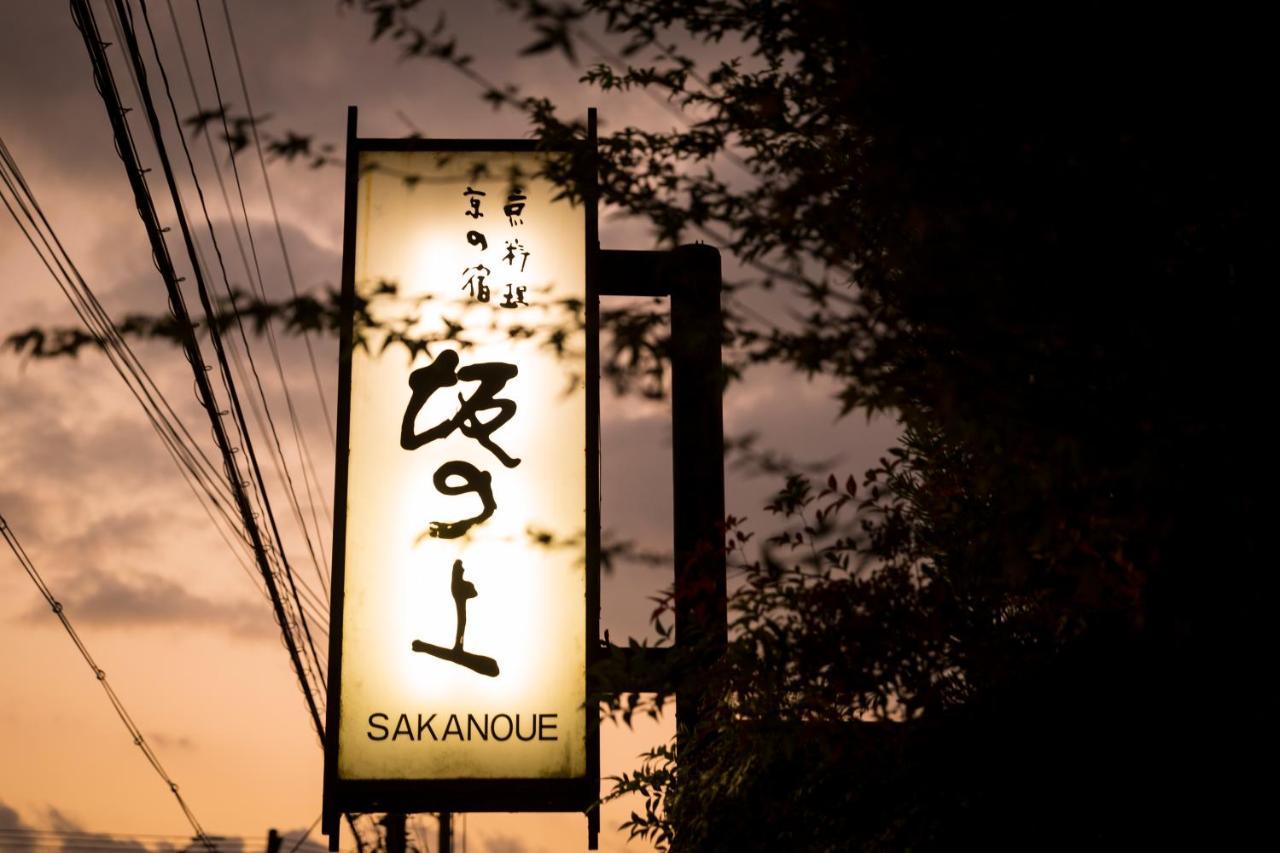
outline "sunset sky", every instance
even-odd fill
[[[260,849],[270,827],[297,833],[311,826],[321,811],[322,754],[268,605],[213,527],[106,358],[89,349],[75,360],[33,361],[0,351],[0,509],[208,832]],[[8,549],[0,551],[0,852],[32,845],[19,828],[43,832],[40,849],[54,849],[70,831],[110,836],[123,848],[172,846],[191,831],[174,800],[127,735],[92,675]],[[64,1],[0,1],[0,133],[89,285],[117,320],[132,312],[163,314],[167,305],[81,40]],[[369,16],[327,0],[276,2],[229,2],[253,105],[274,134],[295,128],[336,144],[341,159],[347,105],[359,106],[362,136],[398,136],[415,130],[432,137],[524,137],[528,126],[517,113],[490,109],[476,84],[443,65],[399,60],[394,45],[370,42]],[[732,387],[724,402],[727,434],[759,433],[761,444],[806,460],[828,460],[836,473],[859,473],[893,441],[892,423],[838,420],[831,387],[775,368],[760,368]],[[558,56],[521,60],[518,50],[533,39],[493,1],[432,3],[418,13],[428,23],[439,6],[485,76],[552,97],[567,116],[598,106],[603,132],[630,124],[667,130],[680,120],[643,94],[599,94],[576,82],[591,55],[577,68]],[[604,528],[654,551],[671,550],[669,412],[664,403],[605,394],[602,406]],[[299,290],[337,286],[341,256],[343,185],[341,168],[269,163],[278,212]],[[32,326],[73,326],[77,318],[7,213],[0,221],[0,338]],[[584,850],[587,823],[581,815],[500,815],[467,818],[468,848],[483,853]],[[670,569],[625,564],[604,580],[602,625],[614,639],[649,635],[650,596],[670,581]],[[302,342],[282,338],[282,364],[316,468],[324,507],[332,499],[333,447]],[[191,370],[176,346],[137,343],[138,355],[207,453],[214,454],[206,418],[193,396]],[[289,295],[268,202],[255,158],[238,161],[269,295]],[[671,720],[602,729],[602,769],[606,776],[633,766],[636,753],[671,736]],[[244,112],[220,1],[202,0],[219,76],[233,114]],[[777,482],[728,470],[728,511],[769,530],[763,505]],[[602,244],[608,248],[653,248],[653,235],[644,223],[608,216],[602,214]],[[182,67],[165,0],[148,3],[170,75]],[[193,146],[215,223],[233,243],[207,150]],[[605,807],[601,850],[647,850],[616,831],[631,804]],[[326,400],[334,406],[337,377],[336,340],[314,340]],[[264,341],[253,341],[274,412],[285,410],[280,385]],[[200,38],[194,0],[172,0],[189,52]],[[284,532],[293,559],[319,584],[295,526]],[[202,50],[191,55],[205,107],[215,103]],[[135,98],[117,48],[109,53],[123,96]],[[196,113],[184,81],[175,87],[180,116]],[[233,284],[243,268],[229,255]],[[742,273],[726,256],[726,278]],[[756,307],[779,312],[777,299]]]

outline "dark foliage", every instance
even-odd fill
[[[623,42],[619,56],[583,74],[604,92],[645,87],[699,118],[675,133],[623,128],[599,140],[604,201],[653,222],[660,241],[711,239],[755,276],[726,290],[726,341],[735,371],[766,361],[837,379],[844,412],[890,411],[903,423],[903,442],[861,480],[791,476],[771,508],[785,529],[758,545],[736,518],[725,527],[733,562],[732,643],[716,667],[689,651],[684,668],[716,698],[705,725],[616,781],[616,792],[645,795],[629,830],[686,850],[1089,849],[1243,845],[1262,825],[1262,786],[1253,773],[1275,758],[1270,681],[1272,574],[1262,559],[1262,491],[1271,454],[1265,444],[1261,232],[1263,116],[1261,25],[1220,6],[1196,12],[1024,7],[1014,12],[885,4],[588,0],[573,6],[505,0],[535,33],[527,53],[599,54],[592,31]],[[350,0],[406,57],[445,62],[473,81],[493,105],[524,110],[541,137],[581,138],[581,125],[558,119],[552,102],[485,79],[440,20],[419,27],[415,0]],[[605,375],[620,385],[660,394],[666,330],[658,312],[644,307],[605,316],[616,337]],[[749,295],[773,289],[799,318],[793,323],[751,314]],[[572,193],[585,173],[583,160],[557,176]],[[282,152],[321,150],[292,132]],[[621,716],[653,708],[624,695]],[[669,632],[669,599],[654,617]],[[738,58],[701,64],[708,51]]]
[[[733,340],[748,359],[776,360],[842,380],[844,407],[898,412],[906,432],[901,446],[856,490],[831,481],[823,494],[794,478],[773,508],[799,524],[741,567],[730,653],[714,682],[722,701],[715,721],[620,784],[652,795],[650,812],[634,816],[632,829],[695,850],[1119,846],[1243,838],[1260,827],[1260,791],[1246,780],[1252,755],[1274,756],[1269,700],[1257,691],[1271,650],[1267,613],[1274,584],[1260,561],[1261,491],[1254,459],[1262,446],[1259,193],[1258,46],[1231,15],[986,13],[825,4],[588,3],[639,51],[683,38],[744,40],[750,54],[698,77],[693,60],[664,47],[659,68],[593,70],[587,79],[604,87],[655,85],[710,116],[684,134],[617,133],[603,142],[609,198],[653,219],[663,237],[718,232],[738,259],[755,263],[808,306],[800,329],[733,327]],[[694,167],[727,147],[761,180],[748,186]]]

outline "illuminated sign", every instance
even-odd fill
[[[532,143],[353,139],[349,140],[347,227],[344,263],[345,323],[341,387],[326,770],[326,826],[342,811],[582,810],[597,798],[595,708],[586,701],[587,638],[596,636],[591,528],[596,476],[594,432],[589,433],[585,318],[595,313],[587,289],[587,211],[541,174],[552,159],[569,155],[537,150]]]

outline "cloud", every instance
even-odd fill
[[[59,583],[67,615],[76,623],[116,628],[180,626],[222,630],[236,637],[259,639],[274,636],[275,631],[266,602],[241,602],[217,601],[194,594],[175,581],[151,573],[138,573],[124,579],[95,569],[87,569]],[[25,618],[30,621],[43,621],[48,618],[47,608],[41,605],[28,612]]]
[[[38,509],[35,503],[25,492],[0,488],[0,515],[4,516],[13,527],[25,529],[34,526],[33,522],[38,513]],[[37,536],[33,532],[32,539]]]
[[[59,541],[59,547],[68,553],[87,554],[98,554],[107,550],[118,551],[123,549],[144,550],[154,545],[154,538],[162,534],[172,519],[148,510],[127,510],[120,512],[108,511],[105,515],[89,522],[75,532]]]
[[[521,841],[515,837],[502,835],[487,838],[485,842],[485,853],[529,853],[529,848]]]
[[[204,848],[192,834],[188,842],[177,844],[166,842],[157,843],[149,849],[147,853],[203,853]],[[246,838],[236,836],[208,835],[219,853],[243,853],[246,846]],[[75,853],[75,851],[64,851],[64,853]]]
[[[157,732],[153,732],[147,735],[148,739],[154,744],[167,752],[177,749],[184,750],[195,749],[195,742],[189,737],[180,735],[175,736]]]
[[[281,832],[282,841],[281,846],[282,853],[293,853],[296,846],[298,853],[322,853],[327,850],[327,845],[323,843],[323,838],[319,836],[312,837],[311,833],[316,827],[307,828],[300,828],[292,829]]]
[[[16,811],[0,800],[0,844],[7,853],[35,853],[35,837],[30,826],[26,825]]]
[[[62,849],[64,853],[90,846],[96,851],[112,851],[112,853],[147,853],[147,847],[135,839],[117,837],[106,834],[85,831],[81,825],[54,807],[48,807],[47,819],[54,832],[66,835],[74,834],[74,839],[63,839]]]

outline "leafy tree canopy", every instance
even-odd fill
[[[1274,755],[1266,672],[1271,573],[1261,561],[1262,317],[1253,302],[1260,276],[1261,68],[1256,26],[1220,7],[1210,11],[1019,7],[1007,10],[835,2],[583,0],[579,3],[503,0],[534,34],[526,52],[578,57],[618,42],[618,56],[584,71],[583,82],[604,91],[647,88],[696,119],[672,133],[626,127],[601,136],[598,151],[603,202],[651,221],[663,243],[706,239],[724,248],[747,272],[726,287],[726,346],[733,369],[773,362],[836,379],[844,412],[888,411],[901,420],[904,439],[875,469],[857,478],[790,476],[772,506],[782,529],[761,542],[732,518],[725,531],[734,566],[731,649],[717,668],[697,670],[716,699],[712,725],[652,754],[616,788],[646,794],[648,809],[631,820],[631,831],[690,850],[1107,846],[1243,836],[1258,823],[1260,793],[1243,776],[1249,757]],[[583,136],[581,124],[560,118],[553,101],[486,79],[440,19],[432,25],[415,0],[347,0],[408,57],[447,63],[479,83],[488,102],[528,113],[534,132],[552,141]],[[614,312],[616,381],[661,374],[664,325],[644,308]],[[273,151],[324,165],[325,149],[293,131]],[[794,319],[749,309],[760,291],[773,291]],[[579,191],[582,161],[558,177]],[[645,705],[632,696],[619,702],[625,716]]]

